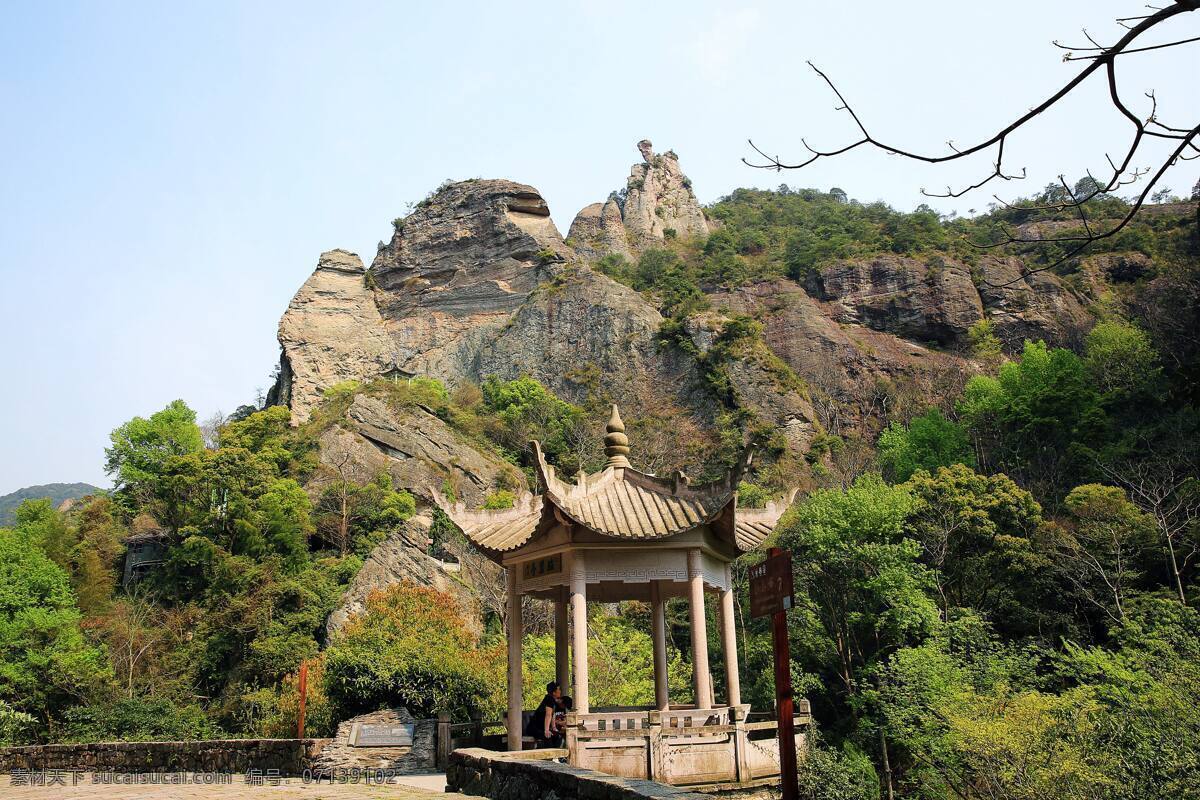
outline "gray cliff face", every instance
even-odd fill
[[[668,235],[686,238],[707,235],[710,229],[702,209],[691,188],[691,183],[681,170],[678,157],[673,151],[656,155],[649,140],[642,140],[638,145],[643,161],[633,166],[626,184],[623,202],[612,196],[606,202],[589,205],[577,215],[570,228],[568,237],[579,254],[592,260],[615,252],[633,261],[642,251],[663,243]]]
[[[497,375],[508,379],[531,374],[563,397],[578,401],[599,390],[635,411],[650,401],[667,401],[703,415],[708,413],[694,362],[657,344],[662,317],[639,293],[589,269],[558,234],[543,198],[530,186],[503,180],[475,180],[447,185],[399,224],[366,273],[351,254],[323,256],[316,272],[298,293],[281,322],[282,370],[271,399],[291,406],[296,424],[305,421],[327,388],[344,379],[367,380],[379,376],[430,375],[452,385]],[[691,197],[696,225],[704,220]]]
[[[727,313],[752,316],[763,324],[763,340],[810,388],[820,422],[834,433],[840,432],[844,424],[854,424],[854,417],[865,414],[880,387],[904,385],[927,390],[933,398],[976,368],[967,359],[854,322],[839,322],[838,318],[846,312],[837,302],[821,302],[794,281],[781,278],[711,295],[712,306]]]
[[[377,397],[358,395],[337,425],[328,429],[321,438],[320,462],[328,468],[349,470],[348,478],[360,483],[367,482],[383,471],[390,474],[394,486],[408,490],[421,500],[429,501],[431,488],[441,490],[447,483],[459,498],[473,506],[481,504],[486,494],[499,485],[517,485],[524,479],[512,465],[464,440],[438,417],[420,406],[397,411]]]
[[[493,337],[546,276],[544,266],[571,255],[549,216],[549,208],[534,188],[505,180],[479,180],[450,184],[402,221],[390,241],[376,256],[370,272],[379,290],[376,299],[402,373],[432,375],[452,383],[469,374],[471,362],[478,347]]]
[[[1042,339],[1052,346],[1062,346],[1077,342],[1093,324],[1095,318],[1085,309],[1084,299],[1068,288],[1051,271],[1029,274],[1020,260],[1013,257],[989,257],[980,260],[979,271],[983,279],[980,286],[980,295],[998,336],[1009,350],[1019,350],[1025,339]]]
[[[332,250],[321,255],[316,269],[293,298],[280,322],[278,335],[283,351],[280,380],[272,393],[272,401],[290,405],[296,423],[306,420],[325,389],[345,380],[364,380],[394,369],[396,353],[376,304],[373,292],[367,286],[366,272],[358,255],[342,250]]]
[[[463,583],[447,572],[444,564],[425,553],[425,543],[432,521],[427,514],[418,514],[405,522],[401,530],[391,535],[372,550],[344,593],[338,606],[326,620],[326,634],[329,639],[343,629],[353,616],[365,610],[367,598],[372,592],[383,590],[403,581],[407,581],[439,590],[456,598],[462,608],[471,609],[477,605],[477,599]],[[466,619],[475,620],[477,615],[468,615]]]
[[[635,259],[628,232],[624,224],[620,205],[615,197],[610,197],[606,202],[589,204],[577,214],[569,229],[568,238],[578,253],[593,260],[610,253],[620,255],[631,261]]]
[[[345,479],[364,484],[383,472],[390,476],[395,487],[409,490],[424,508],[432,504],[431,491],[452,488],[456,496],[473,506],[481,505],[487,493],[499,485],[516,485],[525,479],[512,465],[466,441],[435,415],[419,406],[396,410],[378,397],[358,394],[337,424],[330,427],[319,440],[321,470],[307,488],[314,496],[322,492],[324,479]],[[407,520],[402,528],[373,549],[325,624],[327,635],[332,637],[355,614],[363,611],[369,594],[405,580],[451,594],[467,609],[477,601],[468,588],[427,552],[431,517],[423,512]]]
[[[808,281],[810,291],[819,300],[831,303],[834,319],[840,323],[862,324],[873,329],[909,339],[946,345],[962,339],[971,326],[983,319],[983,304],[967,267],[938,257],[933,263],[895,256],[879,256],[867,261],[848,261],[836,262],[815,271]]]
[[[692,411],[708,412],[695,361],[657,343],[663,317],[637,292],[578,263],[560,271],[516,312],[496,338],[480,349],[470,376],[477,380],[492,374],[509,380],[526,374],[536,378],[565,399],[581,403],[591,393],[601,392],[634,413],[653,401],[667,399]]]

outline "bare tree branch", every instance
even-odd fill
[[[770,156],[750,139],[749,146],[762,160],[741,159],[747,166],[775,171],[801,169],[821,159],[838,156],[864,146],[928,164],[939,164],[963,159],[995,147],[991,173],[959,190],[947,186],[946,192],[933,193],[921,190],[928,197],[957,198],[999,179],[1007,181],[1025,178],[1027,172],[1005,172],[1004,163],[1008,138],[1055,105],[1101,69],[1106,78],[1110,103],[1133,127],[1130,143],[1119,163],[1106,156],[1112,174],[1103,183],[1095,180],[1091,191],[1077,193],[1066,187],[1070,201],[1053,206],[1020,207],[1032,210],[1076,210],[1084,229],[1084,234],[1042,238],[1025,238],[1000,227],[1001,238],[987,243],[971,243],[985,249],[1017,243],[1070,244],[1066,254],[1011,281],[993,288],[1002,288],[1038,272],[1050,270],[1082,253],[1091,243],[1113,236],[1129,225],[1168,170],[1180,162],[1200,157],[1200,124],[1189,128],[1167,125],[1157,119],[1157,97],[1150,91],[1151,112],[1144,120],[1128,108],[1119,91],[1116,68],[1117,56],[1160,50],[1199,42],[1200,36],[1138,47],[1131,46],[1139,37],[1175,17],[1200,9],[1200,0],[1178,0],[1162,8],[1149,7],[1153,13],[1116,20],[1129,31],[1110,47],[1099,43],[1085,28],[1083,35],[1091,45],[1072,49],[1053,41],[1054,46],[1068,51],[1063,60],[1091,62],[1052,95],[989,137],[963,149],[947,141],[948,154],[929,154],[898,147],[874,136],[828,75],[810,62],[806,62],[832,90],[840,103],[835,109],[849,114],[862,137],[834,149],[816,149],[804,138],[799,139],[809,156],[793,163],[776,156]],[[1148,180],[1125,215],[1105,228],[1094,227],[1084,208],[1089,201],[1148,176]],[[1134,167],[1133,163],[1147,139],[1176,141],[1178,145],[1155,169]],[[1076,56],[1076,49],[1087,54]]]

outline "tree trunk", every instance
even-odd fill
[[[1180,572],[1178,565],[1172,536],[1167,535],[1166,538],[1172,572],[1175,580],[1179,599],[1182,605],[1186,606],[1187,602],[1182,584]]]
[[[879,731],[879,733],[883,770],[885,779],[888,800],[894,800],[894,791],[892,771],[890,764],[888,748],[885,735],[882,726]]]
[[[343,481],[343,487],[341,495],[341,513],[338,536],[339,540],[338,545],[341,555],[345,555],[348,549],[349,540],[348,527],[348,501],[347,492]]]

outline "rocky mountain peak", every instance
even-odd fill
[[[645,250],[661,244],[667,237],[688,237],[708,235],[709,227],[702,209],[691,188],[691,182],[682,171],[678,157],[673,151],[655,154],[651,140],[643,139],[637,145],[643,161],[633,165],[624,190],[613,195],[604,203],[594,203],[581,210],[570,227],[568,238],[575,250],[587,258],[596,258],[615,252],[632,260]]]
[[[344,380],[367,380],[382,375],[429,374],[451,382],[473,374],[472,365],[482,344],[494,339],[503,325],[554,267],[573,255],[552,222],[546,200],[533,187],[511,181],[478,179],[445,184],[420,203],[411,214],[395,221],[392,239],[380,248],[368,271],[357,255],[338,249],[322,254],[314,272],[297,293],[280,323],[279,338],[283,350],[279,378],[269,401],[290,405],[297,423],[305,421],[325,389]]]
[[[336,249],[321,254],[315,270],[295,295],[280,322],[278,336],[282,349],[279,377],[268,402],[290,405],[295,423],[304,422],[319,402],[323,391],[339,382],[386,373],[395,368],[395,352],[387,335],[361,260],[358,255],[344,250]]]
[[[474,312],[481,308],[513,310],[536,284],[539,265],[549,260],[566,258],[568,250],[554,225],[547,204],[535,188],[506,180],[470,180],[446,184],[424,201],[408,216],[396,221],[391,241],[380,250],[370,268],[375,284],[388,295],[388,308],[396,312],[420,308],[449,313]]]

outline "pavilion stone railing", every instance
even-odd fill
[[[570,713],[566,720],[566,743],[570,765],[622,777],[652,780],[674,785],[689,785],[719,783],[746,783],[779,775],[778,729],[776,721],[748,722],[749,705],[707,709],[674,709],[670,711],[607,711],[584,714]],[[795,722],[797,751],[801,755],[806,751],[808,726],[811,720],[808,701],[797,701]]]

